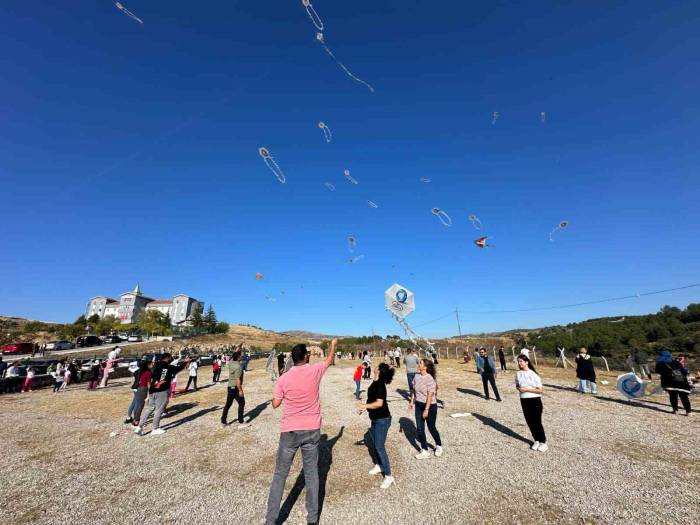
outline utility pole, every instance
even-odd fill
[[[374,330],[372,327],[372,336],[373,348],[373,352],[375,356],[377,355],[376,352],[376,343]]]
[[[458,308],[455,308],[455,312],[458,329],[459,336],[461,337],[462,335],[460,320],[459,315]]]

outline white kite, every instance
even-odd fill
[[[544,112],[540,112],[540,121],[541,123],[545,123],[546,119],[546,113]]]
[[[492,120],[491,124],[494,125],[495,125],[499,117],[499,113],[497,112],[493,112],[492,115]]]
[[[634,372],[630,372],[617,377],[617,390],[629,399],[639,398],[644,396],[646,386],[643,380],[637,376]]]
[[[561,221],[555,229],[550,232],[549,237],[550,241],[554,242],[554,240],[553,236],[558,232],[563,230],[567,228],[569,223],[568,221]]]
[[[412,313],[415,309],[415,301],[413,292],[402,286],[396,283],[385,291],[385,307],[393,314],[403,319]]]
[[[143,25],[143,21],[126,8],[119,2],[117,1],[116,0],[115,5],[120,11],[134,20]]]
[[[482,225],[480,220],[479,219],[476,215],[473,214],[468,217],[469,220],[477,230],[481,230]]]
[[[339,61],[325,43],[324,37],[323,33],[318,32],[316,38],[319,43],[320,43],[327,53],[345,72],[349,77],[357,82],[362,84],[366,86],[373,94],[374,88],[369,84],[363,80],[355,76],[343,63]]]
[[[328,182],[325,182],[324,185],[327,189],[331,191],[335,191],[335,186],[332,184]]]
[[[346,169],[344,171],[344,175],[346,179],[350,182],[355,185],[357,185],[359,184],[357,180],[352,177],[350,173],[350,170]]]
[[[432,208],[432,213],[437,216],[444,226],[448,226],[448,227],[452,225],[452,221],[448,214],[439,208]]]
[[[324,122],[320,121],[317,126],[323,131],[324,137],[327,143],[330,143],[332,140],[332,134],[330,129]]]
[[[370,200],[367,201],[367,202],[370,207],[376,209],[378,209],[379,206],[374,202]]]
[[[357,244],[357,242],[354,236],[351,235],[347,237],[348,248],[351,254],[352,253],[353,253],[355,248]]]
[[[302,0],[302,3],[306,10],[312,22],[316,28],[320,31],[324,30],[324,25],[318,14],[316,12],[313,6],[309,0]]]
[[[277,164],[272,157],[268,149],[264,147],[259,148],[259,153],[267,165],[279,181],[281,183],[286,183],[286,178],[280,167]]]
[[[431,181],[431,179],[430,178],[422,177],[419,180],[420,182],[425,183],[430,183]]]
[[[352,264],[356,263],[364,259],[365,256],[362,254],[348,260],[349,263]]]

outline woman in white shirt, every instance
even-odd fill
[[[185,391],[186,392],[188,391],[191,384],[194,383],[194,390],[197,391],[198,389],[197,385],[198,367],[198,360],[194,360],[190,363],[189,370],[189,376]]]
[[[519,370],[516,375],[515,381],[516,387],[519,393],[523,413],[534,440],[531,449],[537,451],[544,452],[548,449],[545,432],[542,423],[542,419],[543,407],[541,398],[543,391],[542,381],[526,355],[520,354],[517,359]]]

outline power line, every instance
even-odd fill
[[[682,290],[693,288],[700,287],[700,283],[689,284],[689,285],[623,296],[588,301],[576,303],[557,305],[538,307],[504,310],[474,311],[461,311],[464,313],[482,315],[513,313],[526,312],[541,311],[570,308],[582,306],[612,302],[616,302],[625,300],[661,294]],[[454,310],[449,313],[427,322],[415,326],[417,327],[424,326],[436,322],[452,315],[456,312]]]

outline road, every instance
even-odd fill
[[[133,342],[129,343],[125,342],[116,344],[108,344],[97,346],[55,351],[48,350],[45,356],[36,356],[42,359],[42,357],[47,358],[78,352],[102,352],[110,350],[116,346],[118,346],[124,349],[128,347],[140,345],[150,342],[156,342],[152,341]],[[4,354],[3,359],[8,360],[30,358],[32,354]]]

